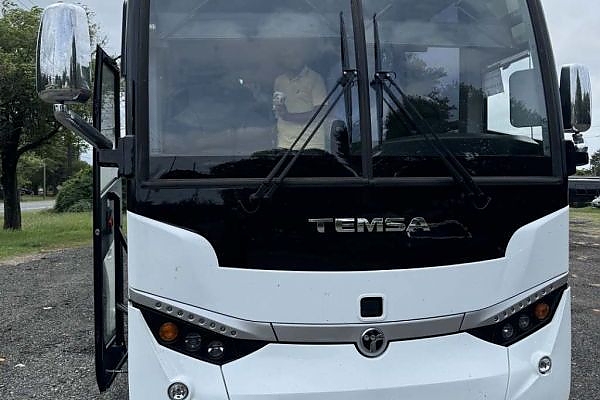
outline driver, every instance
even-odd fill
[[[277,120],[277,146],[281,148],[290,148],[305,126],[324,100],[327,94],[324,81],[321,75],[307,66],[308,50],[306,44],[286,47],[280,54],[281,65],[285,68],[285,72],[276,78],[274,84],[273,107]],[[325,149],[325,130],[322,125],[308,145],[309,148]],[[318,118],[306,132],[295,148],[299,149],[304,141],[312,132],[318,121]]]

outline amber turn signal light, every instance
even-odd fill
[[[540,321],[541,321],[545,320],[549,316],[551,309],[549,305],[543,302],[541,302],[536,305],[534,309],[534,314],[536,318]]]
[[[179,330],[176,324],[171,322],[166,322],[161,325],[159,329],[159,338],[165,342],[172,342],[176,340],[179,334]]]

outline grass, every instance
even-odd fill
[[[572,234],[580,235],[583,239],[592,243],[598,243],[600,239],[600,209],[589,207],[584,208],[571,208],[570,213],[571,219],[570,230]]]
[[[49,211],[31,212],[22,214],[22,231],[5,231],[0,229],[0,261],[14,257],[33,254],[49,250],[87,245],[91,243],[92,235],[92,220],[91,213],[66,213],[60,214]]]
[[[587,219],[596,224],[600,224],[600,208],[587,207],[583,208],[570,208],[570,214],[572,218],[574,217],[576,218]]]

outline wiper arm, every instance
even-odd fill
[[[471,175],[448,148],[440,139],[426,119],[421,115],[408,96],[396,82],[394,72],[383,71],[381,56],[381,50],[378,23],[375,15],[373,19],[374,29],[374,41],[376,61],[376,67],[375,78],[372,84],[375,88],[377,93],[378,117],[378,124],[380,128],[380,138],[382,138],[383,128],[383,113],[384,91],[391,100],[397,109],[418,134],[422,135],[431,146],[440,156],[444,164],[450,172],[454,180],[476,209],[483,210],[488,207],[491,198],[485,194],[473,179]],[[395,94],[392,87],[400,94],[402,100]],[[381,106],[381,114],[379,111]]]
[[[340,12],[340,31],[342,68],[343,74],[351,70],[350,65],[348,42],[343,12]],[[352,84],[344,85],[344,98],[346,115],[346,124],[349,140],[352,141],[353,133],[353,115],[352,92]],[[354,70],[354,78],[356,78],[356,73]]]
[[[357,71],[350,68],[348,45],[343,14],[344,13],[340,13],[341,56],[342,58],[342,74],[341,76],[291,145],[261,184],[255,193],[250,195],[249,199],[251,203],[258,203],[252,212],[256,212],[260,206],[260,201],[272,197],[302,153],[319,130],[329,115],[343,96],[345,97],[346,107],[346,118],[349,132],[351,132],[352,118],[352,97],[351,88],[357,77]],[[288,158],[292,153],[297,145],[323,110],[335,95],[334,101],[327,109],[310,134],[303,142],[301,146],[291,160],[285,165]],[[245,211],[250,212],[241,201],[240,204]],[[336,95],[335,94],[340,87],[343,89]]]
[[[377,21],[377,14],[373,15],[374,33],[374,44],[375,70],[376,72],[375,79],[372,84],[376,93],[377,124],[378,132],[378,143],[380,147],[383,143],[383,117],[384,119],[383,110],[384,97],[383,90],[383,82],[377,78],[379,71],[383,71],[379,32]]]
[[[249,198],[251,202],[255,202],[272,197],[274,193],[308,145],[342,97],[345,91],[340,91],[335,97],[333,102],[318,122],[308,137],[303,141],[302,145],[290,161],[284,166],[285,162],[292,153],[299,142],[336,92],[339,87],[344,88],[352,83],[356,78],[356,71],[350,70],[344,72],[337,82],[333,89],[331,90],[292,144],[255,192]]]

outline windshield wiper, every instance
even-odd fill
[[[381,48],[377,15],[373,17],[375,57],[376,72],[372,84],[377,94],[378,134],[381,145],[383,141],[383,103],[390,105],[384,98],[384,92],[388,95],[395,107],[394,113],[404,116],[402,122],[411,125],[416,132],[425,138],[427,143],[438,153],[456,183],[477,210],[485,210],[492,199],[484,193],[464,166],[460,163],[456,157],[440,139],[426,119],[421,115],[410,99],[395,80],[395,72],[383,71]],[[401,99],[395,94],[392,87],[400,94]]]
[[[240,202],[243,209],[248,212],[256,212],[260,206],[260,201],[264,199],[268,199],[272,197],[274,193],[281,184],[310,142],[317,133],[329,115],[343,96],[345,96],[346,106],[346,119],[349,124],[347,128],[351,133],[352,117],[351,107],[352,101],[351,87],[357,78],[357,71],[350,68],[348,45],[343,13],[340,13],[341,54],[342,60],[342,74],[341,76],[314,113],[291,145],[261,184],[255,193],[250,195],[249,199],[251,204],[255,204],[255,208],[251,211],[245,207],[241,201]],[[287,159],[294,151],[297,144],[301,141],[308,130],[325,108],[331,98],[334,98],[333,103],[329,106],[324,114],[319,120],[308,136],[303,141],[301,146],[291,160],[286,164]],[[339,88],[343,89],[334,97],[334,95]]]

